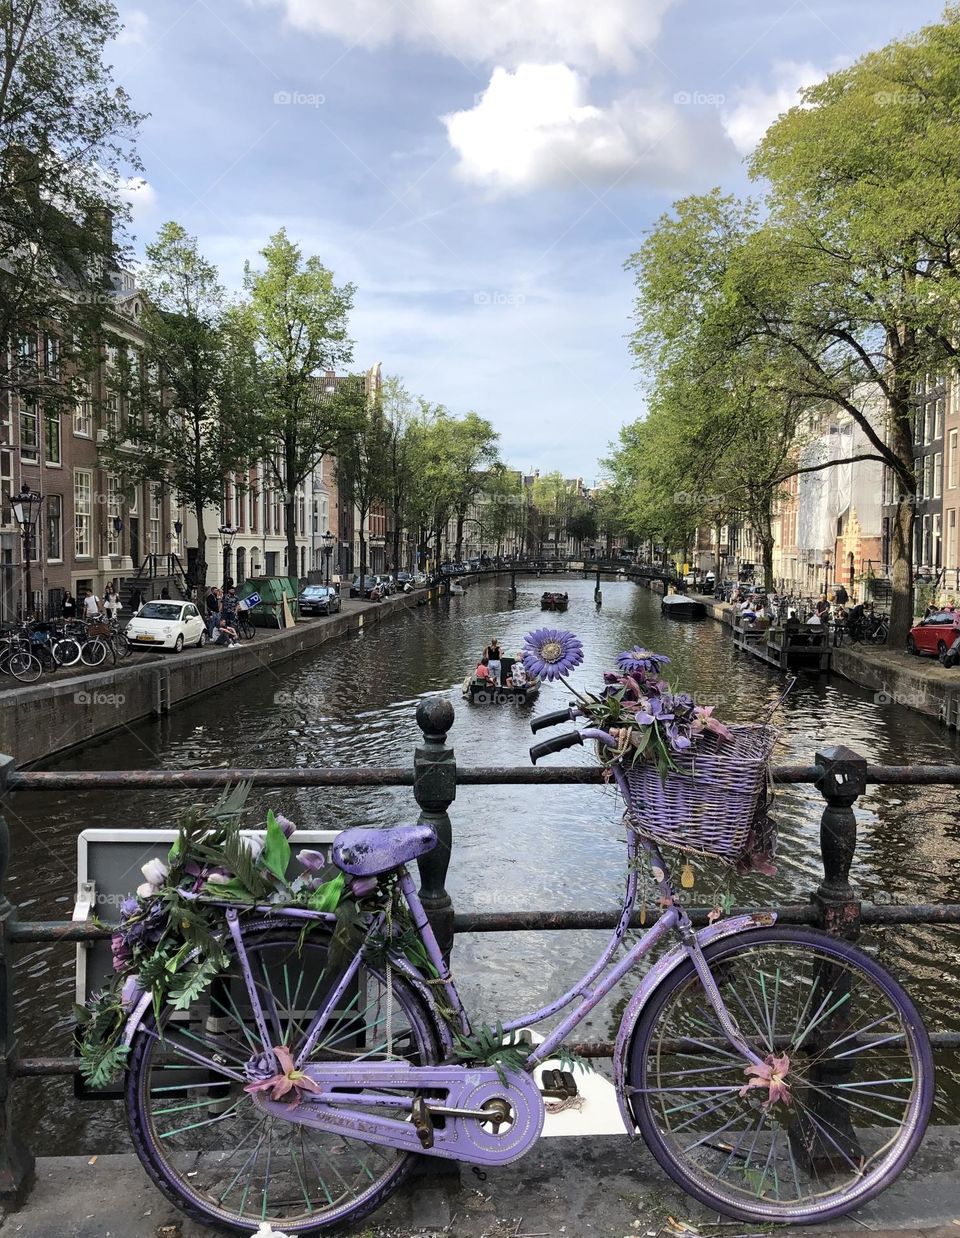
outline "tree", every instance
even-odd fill
[[[554,532],[554,555],[559,558],[559,544],[561,533],[565,531],[573,500],[573,490],[571,484],[564,479],[561,473],[555,471],[535,479],[533,487],[532,502],[541,519],[552,520]]]
[[[586,502],[580,502],[575,504],[567,521],[567,533],[573,537],[581,553],[583,541],[597,537],[598,529],[596,514],[592,506]]]
[[[456,541],[454,557],[460,563],[463,553],[463,530],[467,512],[471,504],[484,487],[490,470],[497,462],[497,446],[499,439],[490,422],[473,412],[469,412],[462,418],[453,418],[449,426],[449,453],[446,466],[450,469],[454,497],[452,505],[456,518]]]
[[[322,375],[352,360],[352,344],[347,335],[347,323],[355,290],[353,284],[335,285],[332,273],[314,255],[304,260],[301,251],[281,228],[261,251],[266,268],[256,271],[247,263],[244,282],[247,298],[237,312],[241,331],[255,342],[258,377],[258,424],[267,474],[275,488],[283,493],[288,570],[294,573],[297,560],[296,533],[296,491],[336,444],[342,441],[361,408],[353,390],[327,392]]]
[[[89,366],[91,346],[111,298],[108,277],[120,260],[112,223],[122,224],[129,212],[121,191],[128,173],[140,169],[132,139],[142,117],[133,110],[124,91],[115,85],[103,60],[104,47],[120,30],[116,8],[107,0],[0,0],[0,37],[3,43],[3,67],[0,76],[0,339],[5,342],[42,328],[59,340],[59,365],[40,365],[31,347],[0,349],[0,389],[55,406],[73,397],[71,374]]]
[[[485,517],[483,535],[494,544],[494,553],[498,556],[502,554],[504,540],[511,537],[522,546],[525,526],[526,506],[522,476],[517,470],[504,468],[491,470],[484,485],[483,493]]]
[[[127,401],[128,414],[125,426],[118,423],[107,447],[112,466],[131,480],[161,482],[193,509],[197,525],[196,585],[205,586],[207,569],[204,515],[206,507],[220,504],[226,475],[247,468],[255,456],[257,442],[251,407],[256,395],[252,343],[237,330],[238,322],[225,313],[224,293],[215,267],[200,254],[195,240],[177,222],[167,222],[146,251],[147,264],[141,274],[144,302],[140,322],[146,339],[139,357],[121,348],[112,381],[115,392]]]
[[[338,394],[343,410],[349,417],[350,428],[345,431],[336,447],[337,477],[341,503],[351,503],[356,510],[359,529],[360,552],[359,575],[363,578],[367,572],[367,543],[364,530],[371,507],[387,498],[391,487],[390,466],[391,429],[384,416],[380,392],[368,390],[364,375],[352,375],[338,385]]]
[[[416,403],[396,376],[388,376],[383,380],[380,400],[387,438],[386,450],[387,454],[386,466],[388,479],[386,499],[391,513],[393,530],[392,570],[396,572],[405,566],[402,562],[401,544],[407,521],[407,508],[412,482],[412,467],[413,445],[411,428],[416,414]]]

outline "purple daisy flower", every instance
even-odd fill
[[[626,674],[639,675],[651,675],[658,676],[663,666],[670,663],[670,658],[664,655],[651,652],[640,646],[635,646],[630,650],[621,652],[617,658],[618,667]]]
[[[531,677],[548,680],[560,678],[571,671],[583,661],[583,646],[573,633],[560,630],[544,628],[529,633],[525,636],[522,660],[526,671]]]

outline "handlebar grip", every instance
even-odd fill
[[[535,733],[542,729],[560,724],[571,720],[571,712],[569,708],[565,708],[551,713],[542,715],[533,719],[530,724],[532,733]]]
[[[534,766],[540,757],[577,745],[582,745],[582,737],[579,731],[571,731],[533,746],[530,750],[530,758]]]

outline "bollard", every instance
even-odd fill
[[[10,853],[9,829],[5,817],[0,813],[0,1198],[15,1199],[20,1196],[33,1177],[34,1157],[17,1136],[13,1110],[12,1085],[16,1055],[16,1044],[13,1023],[13,966],[10,929],[16,918],[16,910],[6,896],[5,885]],[[0,756],[0,796],[5,795],[10,775],[16,770],[13,757]]]
[[[445,886],[451,855],[452,831],[448,810],[456,795],[456,762],[453,750],[446,745],[447,734],[454,721],[454,709],[449,700],[439,695],[425,697],[417,706],[416,717],[425,742],[416,748],[414,759],[414,795],[421,810],[418,823],[432,825],[437,832],[438,844],[432,851],[417,860],[421,879],[420,895],[426,912],[445,957],[449,957],[453,942],[454,908]]]
[[[860,934],[861,905],[849,882],[849,874],[856,846],[856,821],[853,805],[866,788],[866,759],[844,745],[825,747],[815,754],[815,764],[822,770],[816,785],[826,802],[821,819],[820,841],[824,878],[811,900],[819,911],[821,926],[829,933],[854,941]]]

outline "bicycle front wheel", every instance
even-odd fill
[[[11,653],[7,662],[7,667],[12,675],[21,682],[30,683],[36,682],[41,676],[43,668],[39,658],[27,651],[19,650]]]
[[[412,1154],[278,1120],[265,1114],[244,1089],[251,1065],[270,1047],[261,1042],[237,958],[186,1016],[164,1007],[158,1027],[150,1014],[133,1041],[126,1086],[127,1111],[136,1150],[148,1173],[164,1194],[190,1217],[246,1236],[264,1220],[286,1233],[308,1236],[357,1220],[384,1202],[418,1159]],[[430,1014],[415,991],[394,971],[389,998],[387,979],[364,964],[356,982],[324,1027],[310,1061],[404,1059],[420,1065],[439,1061],[439,1050]],[[246,931],[246,949],[274,1044],[297,1049],[314,1012],[339,976],[327,970],[329,936],[319,927],[304,936],[294,930]],[[376,1110],[401,1120],[410,1116],[397,1089],[397,1110]]]
[[[929,1119],[934,1089],[933,1061],[928,1037],[914,1005],[900,985],[872,959],[848,943],[810,930],[773,926],[715,942],[703,950],[725,1004],[763,1067],[750,1069],[723,1032],[691,962],[685,961],[656,988],[635,1030],[628,1063],[628,1093],[633,1115],[648,1146],[669,1176],[699,1201],[729,1216],[750,1221],[797,1224],[827,1221],[862,1205],[889,1185],[914,1154]]]
[[[81,647],[81,659],[84,664],[93,667],[102,664],[108,655],[108,647],[105,641],[98,637],[84,641]]]

